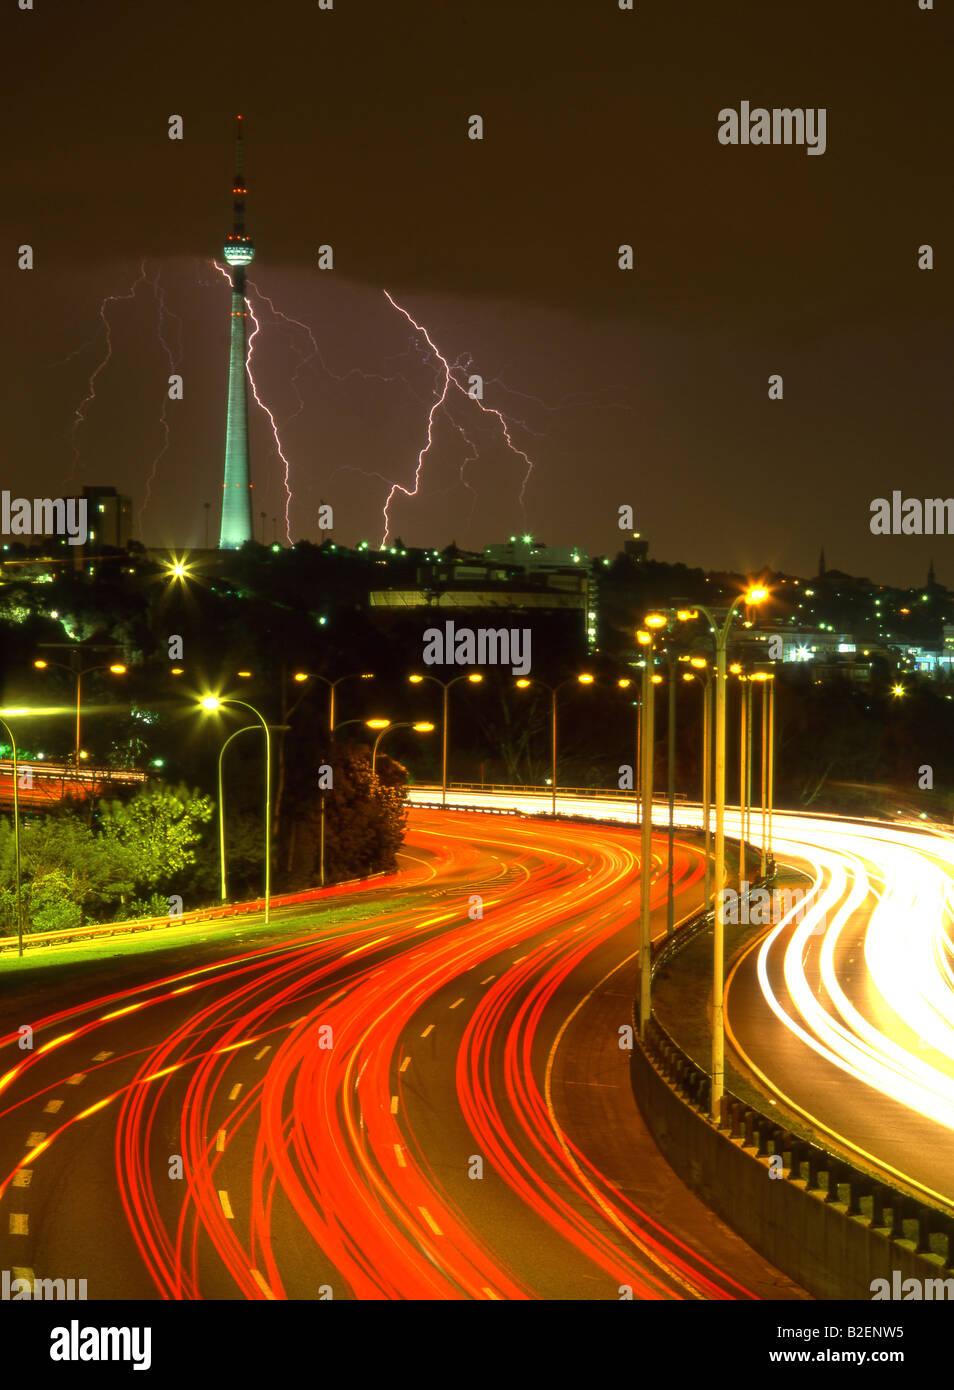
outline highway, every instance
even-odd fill
[[[940,828],[778,812],[774,816],[774,849],[778,862],[803,879],[805,898],[781,903],[780,920],[752,928],[752,940],[726,973],[727,1058],[807,1125],[819,1142],[842,1149],[846,1156],[954,1210],[954,938],[954,836]],[[628,798],[560,797],[557,810],[624,822],[635,817]],[[546,800],[507,792],[485,795],[455,791],[454,800],[539,811]],[[702,825],[700,807],[683,805],[675,810],[681,827]],[[739,835],[739,811],[726,810],[726,834]],[[654,824],[662,824],[667,808],[654,805]],[[750,832],[757,842],[761,818],[753,813]],[[729,855],[730,875],[738,861]]]
[[[246,923],[228,939],[209,931],[153,955],[34,970],[17,994],[15,962],[0,968],[0,1266],[46,1277],[86,1277],[90,1299],[733,1299],[805,1297],[733,1235],[676,1180],[642,1126],[630,1092],[626,1044],[635,980],[639,839],[631,828],[413,810],[399,873],[328,901],[279,912],[267,933]],[[693,912],[702,897],[699,849],[676,840],[676,919]],[[664,931],[663,841],[654,863],[654,931]],[[33,1049],[19,1049],[19,1028],[34,1028]]]

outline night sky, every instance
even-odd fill
[[[915,0],[713,4],[642,0],[625,13],[614,0],[350,1],[262,3],[167,0],[162,6],[44,0],[22,13],[9,0],[1,29],[8,70],[4,186],[3,488],[32,497],[109,483],[132,495],[142,541],[180,547],[201,543],[206,500],[217,537],[224,443],[229,291],[211,264],[231,226],[232,113],[245,114],[248,229],[258,248],[250,282],[315,333],[320,359],[303,331],[263,311],[252,364],[290,459],[292,539],[315,538],[318,499],[334,505],[337,541],[380,543],[390,481],[410,486],[441,372],[384,290],[425,326],[443,354],[485,378],[484,404],[506,412],[514,442],[535,464],[521,507],[524,461],[507,450],[499,424],[455,392],[450,415],[438,417],[418,496],[392,503],[393,533],[409,544],[482,546],[518,531],[603,554],[620,548],[617,507],[629,502],[654,557],[740,571],[768,565],[811,576],[824,544],[828,565],[896,584],[920,583],[932,555],[941,581],[954,585],[952,538],[872,537],[868,525],[872,497],[951,495],[952,254],[951,22],[947,0],[925,13]],[[746,99],[754,105],[827,108],[827,150],[720,145],[717,113]],[[284,489],[267,419],[251,404],[255,526],[284,535]],[[170,367],[157,333],[159,296],[186,398],[166,405],[169,440],[146,499],[146,483],[164,441],[160,419]],[[106,346],[98,309],[104,295],[126,296],[145,263],[135,296],[108,304],[113,349],[76,432],[73,419]],[[635,246],[635,271],[617,269],[619,244]],[[935,270],[917,270],[917,247],[934,245]],[[19,244],[34,246],[35,270],[16,269]],[[321,243],[334,246],[334,272],[316,268]],[[784,400],[768,400],[769,374],[783,374]],[[484,117],[484,140],[466,138],[471,114]],[[167,139],[170,115],[184,117],[184,140]]]

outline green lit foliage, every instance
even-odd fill
[[[212,818],[213,804],[211,799],[182,785],[172,788],[158,783],[143,788],[127,802],[113,801],[104,803],[102,810],[103,837],[108,841],[135,852],[137,865],[136,881],[149,886],[164,885],[174,876],[195,862],[196,847],[202,838],[202,826]]]
[[[167,911],[167,894],[178,891],[178,877],[194,864],[204,824],[212,818],[213,805],[209,798],[184,787],[168,788],[157,784],[140,790],[128,801],[103,803],[100,830],[89,828],[77,814],[66,810],[21,824],[21,875],[24,921],[26,931],[60,930],[79,926],[83,922],[160,915]],[[8,931],[16,928],[15,849],[12,823],[5,817],[0,820],[0,915]]]

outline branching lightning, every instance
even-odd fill
[[[526,489],[534,465],[527,454],[514,443],[506,418],[499,410],[487,406],[470,394],[454,375],[454,370],[441,353],[423,325],[416,322],[406,309],[397,303],[388,291],[384,290],[385,295],[392,307],[402,314],[423,338],[443,369],[443,384],[428,413],[426,442],[420,450],[414,476],[414,486],[410,489],[398,483],[393,484],[384,505],[384,531],[381,542],[382,549],[386,544],[390,533],[390,504],[396,492],[400,492],[408,497],[417,496],[425,458],[433,445],[434,421],[442,407],[454,423],[446,409],[446,402],[453,386],[467,401],[473,402],[483,414],[495,417],[499,422],[508,448],[525,462],[526,466],[518,498],[523,511]]]
[[[285,513],[286,535],[289,544],[293,544],[290,527],[290,509],[292,494],[289,483],[290,464],[283,450],[273,413],[260,397],[251,369],[254,340],[260,330],[260,323],[253,310],[250,299],[246,297],[245,302],[254,324],[254,328],[248,339],[248,348],[245,366],[255,401],[269,418],[277,451],[284,466],[284,474],[283,479],[286,495]]]
[[[77,472],[79,457],[77,434],[80,427],[86,420],[86,408],[95,398],[95,381],[112,356],[112,342],[111,327],[106,312],[106,306],[110,303],[134,299],[138,286],[146,279],[145,259],[142,260],[139,275],[133,283],[129,292],[124,295],[106,295],[100,305],[99,314],[106,331],[106,348],[105,355],[89,377],[87,395],[76,409],[71,430],[72,456],[72,464],[67,486],[71,486]]]

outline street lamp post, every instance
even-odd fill
[[[640,1004],[639,1011],[639,1024],[640,1036],[644,1036],[651,1014],[651,915],[650,904],[652,857],[652,811],[654,744],[654,711],[653,642],[651,631],[641,630],[637,632],[637,641],[643,649],[644,663],[642,677],[642,764],[640,769],[642,810],[640,879],[641,907],[639,942]]]
[[[634,785],[637,822],[640,818],[640,804],[641,712],[641,700],[631,700],[631,705],[635,711],[635,741]],[[618,688],[627,692],[633,683],[630,677],[622,677],[617,680]]]
[[[674,658],[671,646],[667,645],[666,656],[668,687],[667,762],[667,794],[668,816],[667,841],[667,936],[674,933],[674,826],[676,691],[674,673]],[[649,614],[644,620],[646,627],[658,631],[664,628],[671,632],[673,618],[686,619],[689,615],[688,610],[671,608],[668,614],[657,612]]]
[[[522,677],[515,682],[518,688],[525,689],[534,684],[540,685],[551,694],[551,771],[552,815],[556,816],[557,760],[558,730],[557,719],[557,694],[566,685],[575,681],[582,685],[591,685],[595,679],[592,675],[584,673],[575,677],[570,677],[554,686],[536,678]]]
[[[22,903],[20,845],[19,807],[18,798],[18,755],[14,734],[5,719],[0,718],[0,722],[10,739],[13,756],[13,793],[16,883],[18,951],[19,958],[23,956],[23,926]]]
[[[426,680],[431,681],[441,687],[443,692],[442,703],[442,808],[446,807],[448,744],[448,716],[449,706],[448,697],[450,688],[457,683],[465,680],[472,684],[480,684],[483,680],[483,676],[477,672],[458,676],[448,681],[443,681],[434,676],[417,674],[409,676],[409,681],[414,684],[419,684]]]
[[[704,846],[704,897],[707,907],[711,900],[711,874],[710,851],[711,825],[711,703],[712,684],[707,667],[708,663],[704,657],[690,658],[690,664],[695,668],[694,672],[685,674],[684,680],[690,681],[698,677],[701,681],[703,692],[702,753],[702,795]]]
[[[674,931],[674,825],[676,684],[674,677],[673,656],[671,649],[667,648],[668,705],[667,742],[667,791],[668,813],[667,894],[667,935],[672,935]]]
[[[270,919],[270,908],[271,810],[271,754],[269,726],[259,711],[247,702],[231,697],[207,696],[201,702],[201,707],[208,712],[216,711],[224,706],[232,705],[244,707],[255,716],[264,729],[266,756],[264,833],[265,873],[265,923],[268,924]],[[220,796],[220,833],[223,832],[224,822]],[[224,883],[224,838],[221,844]],[[220,753],[220,778],[221,776],[221,751]]]
[[[81,756],[81,696],[83,676],[102,670],[109,670],[112,674],[126,675],[127,667],[121,663],[107,663],[85,668],[67,665],[61,662],[47,660],[42,658],[34,661],[33,666],[40,671],[54,666],[67,671],[76,677],[75,761],[78,773]],[[40,644],[44,645],[59,646],[67,644]]]
[[[372,777],[375,777],[376,763],[376,758],[379,745],[386,734],[400,728],[411,728],[418,732],[431,732],[434,728],[434,724],[428,721],[389,723],[378,733],[373,746],[372,757]],[[380,721],[368,721],[369,727],[375,727]]]
[[[747,818],[749,803],[749,790],[751,738],[751,687],[747,677],[741,675],[739,688],[740,694],[740,728],[739,747],[740,769],[739,773],[740,809],[740,834],[739,867],[740,893],[746,870],[745,863],[747,829]]]
[[[219,817],[221,902],[227,901],[227,874],[226,870],[223,760],[226,749],[233,740],[243,733],[256,730],[258,726],[253,724],[245,726],[233,732],[223,743],[218,760],[218,785]],[[272,726],[272,732],[284,732],[289,730],[290,725]]]
[[[322,675],[314,676],[329,687],[329,719],[328,728],[331,745],[334,741],[335,727],[335,694],[337,685],[346,680],[355,679],[374,679],[374,673],[350,673],[332,680]],[[325,792],[323,786],[319,790],[320,812],[320,851],[319,855],[320,867],[320,887],[325,887]],[[296,672],[294,679],[298,682],[304,682],[310,678],[310,674],[305,672]],[[341,725],[353,722],[365,722],[362,720],[342,721]]]
[[[720,628],[706,606],[694,605],[708,621],[715,644],[716,668],[715,790],[716,794],[715,879],[715,906],[713,940],[712,1053],[710,1109],[714,1119],[720,1119],[721,1100],[724,1090],[724,1010],[725,840],[724,835],[726,780],[726,711],[727,645],[732,622],[741,603],[758,604],[767,597],[767,591],[760,587],[754,587],[734,599]]]
[[[767,678],[765,688],[768,702],[767,737],[767,823],[768,827],[767,862],[770,868],[774,863],[773,828],[774,794],[775,766],[775,685],[774,678],[770,674]]]

